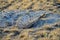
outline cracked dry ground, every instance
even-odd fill
[[[46,25],[40,28],[36,28],[24,29],[20,29],[16,27],[8,28],[0,28],[0,40],[60,40],[60,21],[59,23],[52,25]],[[14,10],[18,10],[16,9],[22,10],[31,9],[35,11],[38,10],[42,10],[51,11],[55,13],[60,13],[60,5],[59,7],[60,3],[60,0],[0,0],[0,11],[5,11],[9,10],[7,11]]]

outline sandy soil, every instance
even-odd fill
[[[48,11],[58,12],[59,13],[60,10],[57,5],[59,5],[57,3],[60,3],[60,0],[0,0],[0,10],[5,10],[6,12],[7,10],[16,10],[16,9],[19,9],[20,10],[32,9],[32,10],[47,10]],[[57,5],[56,4],[57,4]],[[54,5],[55,5],[55,6]]]

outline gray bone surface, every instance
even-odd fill
[[[28,10],[21,11],[16,10],[12,11],[2,12],[0,12],[0,27],[6,27],[4,28],[9,27],[16,25],[18,26],[16,27],[23,28],[27,28],[31,26],[33,24],[32,28],[33,27],[42,26],[42,25],[47,24],[54,23],[59,20],[60,22],[60,14],[55,13],[57,14],[55,14],[51,12],[43,11],[42,10],[38,11],[26,11]],[[39,19],[39,18],[45,14],[46,15],[45,19],[47,20]],[[54,21],[53,22],[53,20],[54,20]]]

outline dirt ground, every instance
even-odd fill
[[[58,5],[59,5],[60,1],[60,0],[0,0],[0,10],[4,10],[2,11],[6,10],[4,11],[11,10],[17,10],[15,9],[24,10],[28,9],[35,10],[44,10],[51,11],[59,13],[60,11],[60,9]]]

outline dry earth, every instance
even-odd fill
[[[60,10],[60,6],[57,5],[60,5],[60,0],[0,0],[0,10],[6,10],[4,11],[11,10],[17,10],[15,9],[24,10],[28,9],[37,10],[48,10],[46,11],[50,10],[48,11],[58,12],[59,14]]]

